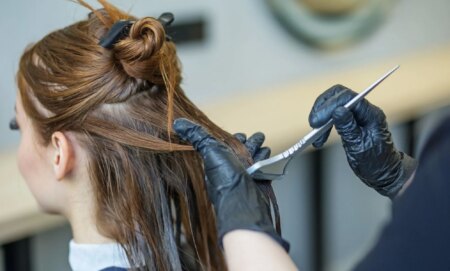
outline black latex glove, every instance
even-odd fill
[[[205,131],[201,126],[193,123],[186,119],[176,119],[173,126],[175,130],[182,139],[190,142],[203,158],[207,189],[209,197],[215,209],[220,243],[222,243],[223,236],[230,231],[240,229],[244,229],[262,232],[270,236],[287,250],[290,245],[275,232],[270,215],[270,207],[269,203],[233,152],[225,145],[219,142]]]
[[[341,85],[335,85],[326,91],[318,97],[310,113],[309,120],[311,127],[318,128],[327,122],[330,118],[334,118],[334,125],[338,133],[341,137],[348,161],[355,174],[365,183],[376,190],[381,194],[389,197],[394,198],[401,189],[403,185],[413,174],[417,166],[417,162],[412,158],[396,149],[391,138],[391,134],[388,129],[385,115],[381,109],[371,104],[365,99],[357,103],[353,109],[349,110],[343,107],[350,100],[358,94]],[[327,139],[331,130],[326,133],[313,144],[316,147],[321,147]]]
[[[271,151],[270,147],[262,147],[265,139],[265,135],[261,132],[257,132],[251,136],[247,139],[246,135],[244,133],[240,133],[234,134],[234,137],[238,139],[244,145],[251,156],[254,163],[261,161],[270,157]],[[276,196],[273,189],[271,180],[258,180],[257,184],[258,188],[262,191],[265,196],[267,200],[269,200],[273,208],[274,212],[273,211],[274,217],[276,230],[281,236],[281,220],[280,215],[279,208]]]
[[[262,143],[263,144],[265,139],[265,135],[261,132],[257,132],[251,136],[247,139],[246,135],[243,133],[238,133],[234,134],[234,137],[240,141],[244,145],[251,156],[253,160],[253,162],[257,162],[266,159],[271,156],[270,155],[271,151],[269,147],[262,147]]]

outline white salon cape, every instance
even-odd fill
[[[117,243],[99,244],[79,244],[71,240],[69,244],[69,262],[70,266],[73,271],[98,271],[102,270],[109,271],[114,271],[125,270],[130,268],[125,252],[121,246]]]

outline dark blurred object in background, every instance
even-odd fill
[[[286,0],[267,0],[266,2],[271,8],[275,16],[286,29],[290,33],[312,47],[324,49],[332,49],[341,48],[352,44],[368,36],[375,31],[384,20],[393,3],[393,0]]]

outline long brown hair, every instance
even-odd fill
[[[250,162],[249,154],[236,139],[218,127],[187,98],[180,86],[181,73],[174,43],[166,40],[164,28],[156,19],[149,17],[137,19],[102,0],[103,9],[95,10],[82,0],[77,1],[92,10],[87,19],[51,33],[25,51],[21,59],[18,74],[19,89],[25,110],[40,135],[42,144],[49,144],[52,133],[56,131],[74,131],[88,153],[89,172],[95,195],[97,226],[102,233],[118,241],[125,250],[131,264],[144,270],[178,270],[191,268],[207,270],[226,270],[224,259],[218,244],[214,213],[206,193],[201,159],[191,147],[183,144],[170,128],[173,118],[184,117],[192,120],[207,128],[215,137],[229,145],[243,161]],[[122,19],[132,19],[136,21],[131,28],[130,34],[109,50],[98,45],[99,41],[114,23]]]

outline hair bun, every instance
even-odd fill
[[[142,79],[149,79],[148,77],[153,73],[154,69],[158,67],[159,59],[159,52],[163,46],[166,38],[165,30],[161,22],[154,18],[146,17],[136,21],[131,27],[128,37],[119,41],[114,47],[114,54],[116,59],[120,61],[125,71],[132,77]]]

